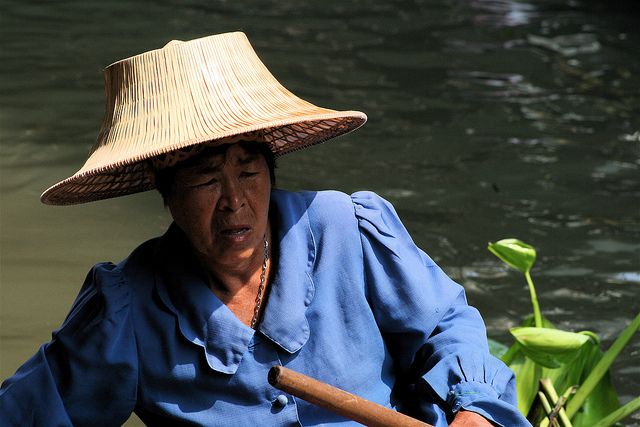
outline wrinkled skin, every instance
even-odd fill
[[[270,239],[269,222],[268,218],[271,186],[269,168],[263,155],[249,152],[239,144],[233,144],[226,151],[203,158],[195,164],[176,171],[167,204],[175,222],[188,238],[195,254],[209,276],[209,285],[216,295],[246,324],[250,322],[255,302],[255,297],[260,281],[264,256],[264,239]]]

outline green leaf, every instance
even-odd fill
[[[592,339],[580,348],[577,356],[571,363],[567,363],[556,369],[542,368],[541,378],[551,378],[556,390],[564,394],[569,387],[582,383],[589,373],[601,358],[603,353]],[[619,407],[617,396],[609,374],[606,374],[585,401],[581,409],[570,419],[574,427],[591,427],[596,422]],[[530,391],[524,390],[525,395],[519,398],[519,408],[529,408],[525,401],[530,394]],[[524,359],[523,353],[519,352],[517,358]],[[516,379],[518,385],[520,380],[516,371]],[[523,381],[520,387],[526,387]],[[518,388],[518,392],[522,393],[522,388]],[[515,344],[519,349],[520,344]],[[529,387],[534,386],[529,383]]]
[[[533,247],[519,240],[512,238],[501,240],[495,243],[488,243],[488,250],[509,266],[522,272],[523,273],[530,271],[536,259],[536,252]]]
[[[591,339],[581,347],[576,357],[571,363],[563,364],[560,368],[554,369],[543,368],[541,376],[551,378],[556,389],[564,393],[569,387],[583,383],[589,373],[602,357],[603,353],[594,340]],[[585,400],[581,408],[571,419],[573,427],[590,427],[619,406],[617,395],[609,374],[606,374]]]
[[[609,372],[607,372],[591,390],[579,409],[574,415],[570,415],[574,427],[591,427],[597,422],[620,406],[618,398]],[[582,375],[579,381],[573,384],[583,384],[585,380],[601,360],[604,354],[600,348],[595,346],[582,353],[571,366],[583,359]],[[576,398],[574,396],[569,402]]]
[[[589,375],[583,382],[575,395],[568,403],[566,408],[569,418],[573,416],[583,404],[585,400],[608,372],[611,365],[620,352],[640,327],[640,312],[629,325],[621,333],[611,346],[602,356],[602,357],[594,367],[588,371]]]
[[[640,410],[640,397],[636,397],[636,398],[626,404],[605,417],[592,426],[594,427],[608,427],[620,421],[635,412]]]
[[[523,414],[528,414],[535,399],[539,388],[539,381],[542,375],[542,367],[530,359],[526,357],[523,353],[519,353],[509,366],[514,372],[516,376],[516,386],[518,401],[518,409]]]
[[[570,363],[562,365],[560,368],[554,369],[545,368],[543,371],[543,376],[550,378],[553,382],[555,388],[563,393],[570,387],[578,385],[586,378],[587,373],[586,368],[592,364],[591,359],[594,357],[592,353],[596,353],[600,352],[599,348],[591,341],[581,347],[575,359]]]
[[[588,335],[580,333],[575,333],[549,328],[523,327],[510,329],[512,334],[520,345],[524,354],[537,363],[548,368],[559,368],[562,364],[571,362],[577,355],[580,348],[591,339]]]
[[[522,353],[520,346],[516,341],[508,349],[505,353],[500,356],[500,358],[507,366],[511,366],[512,361],[514,360],[517,355]],[[521,325],[524,327],[531,327],[535,325],[534,315],[530,315],[523,319]],[[554,329],[555,327],[551,321],[544,317],[540,320],[542,321],[542,327]]]

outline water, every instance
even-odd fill
[[[393,202],[415,239],[446,271],[466,286],[469,300],[483,312],[491,337],[508,342],[507,328],[531,311],[525,284],[519,275],[502,267],[486,250],[486,242],[515,236],[536,246],[540,255],[533,273],[544,314],[564,329],[597,331],[606,346],[640,309],[640,176],[640,93],[637,20],[638,7],[631,2],[519,1],[339,2],[175,2],[11,2],[0,1],[0,342],[0,378],[10,376],[63,319],[91,264],[104,260],[120,260],[142,241],[163,232],[170,220],[158,196],[149,193],[73,207],[47,207],[37,201],[42,189],[78,170],[97,134],[103,111],[101,68],[115,60],[161,46],[173,38],[184,40],[225,31],[245,30],[264,62],[290,90],[318,104],[339,109],[359,109],[369,114],[369,123],[355,134],[281,159],[277,173],[279,186],[290,189],[373,189]],[[640,340],[637,336],[614,365],[615,381],[624,402],[640,394]],[[627,425],[640,424],[639,415]]]

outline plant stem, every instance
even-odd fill
[[[559,404],[560,408],[559,409],[553,408],[548,417],[540,422],[540,427],[546,427],[554,416],[552,415],[556,412],[565,427],[573,427],[562,405],[565,399],[566,398],[560,399],[553,385],[552,381],[548,378],[543,378],[539,380],[544,391],[548,396],[550,401],[556,408]]]
[[[528,269],[524,274],[528,284],[530,292],[530,296],[533,308],[534,319],[535,327],[542,328],[542,318],[536,293],[534,285]]]
[[[634,399],[611,413],[596,423],[593,427],[607,427],[612,425],[618,422],[636,411],[640,410],[640,396]]]
[[[520,349],[519,348],[519,344],[515,343],[503,354],[500,358],[501,361],[508,366],[510,365],[515,357],[518,353]]]
[[[551,406],[547,398],[543,392],[538,390],[537,394],[540,401],[544,410],[546,415],[550,414],[552,410]],[[546,418],[542,421],[546,421],[548,424],[548,418]]]
[[[630,324],[626,327],[607,351],[603,355],[601,359],[596,365],[579,388],[575,395],[568,403],[566,407],[566,412],[571,419],[580,408],[586,399],[609,369],[615,359],[634,334],[640,327],[640,312]]]

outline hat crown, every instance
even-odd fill
[[[268,116],[269,103],[257,103],[256,98],[263,97],[274,101],[278,95],[289,92],[279,84],[262,63],[251,46],[244,33],[236,32],[202,38],[187,42],[173,41],[161,48],[128,58],[109,65],[104,72],[106,105],[103,123],[91,156],[84,168],[88,169],[98,166],[102,161],[101,157],[92,155],[107,146],[110,159],[115,153],[124,159],[135,153],[139,156],[151,157],[158,154],[157,150],[177,149],[213,134],[222,137],[235,133],[242,127],[248,128],[252,125],[245,115],[249,110],[259,116]]]
[[[184,41],[180,40],[172,40],[163,46],[163,49],[168,48],[174,45],[184,43]]]

